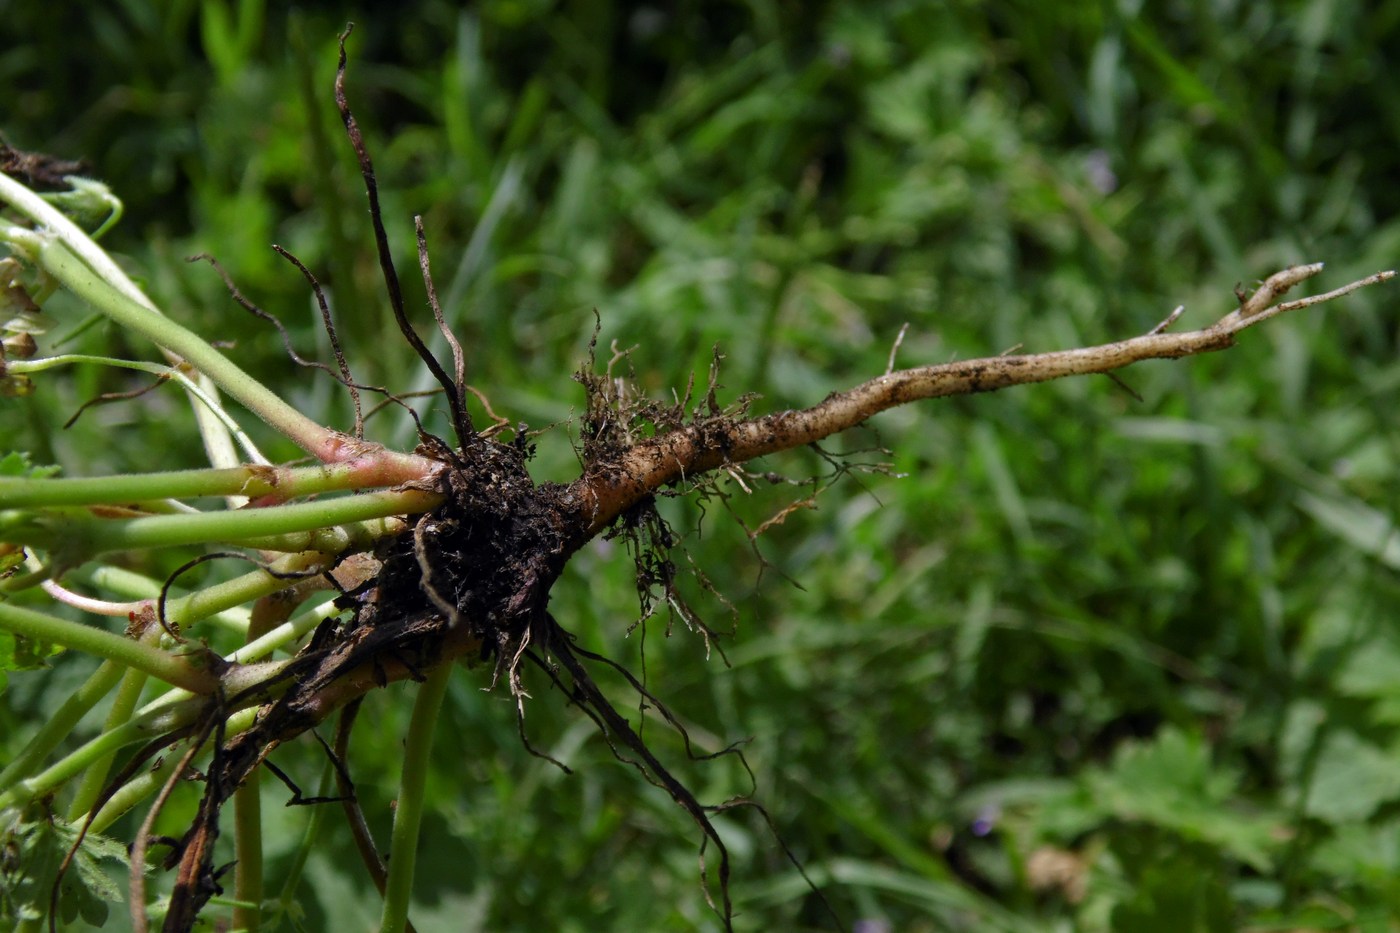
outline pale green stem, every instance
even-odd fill
[[[293,550],[319,550],[337,554],[358,541],[360,536],[332,526],[430,510],[443,499],[440,495],[412,490],[352,495],[318,501],[249,509],[152,516],[132,519],[101,519],[80,508],[58,509],[37,514],[20,510],[0,512],[0,540],[55,549],[62,543],[82,558],[111,551],[222,542],[238,545]]]
[[[432,670],[419,688],[405,744],[401,783],[394,819],[380,933],[402,933],[407,922],[425,794],[432,739],[441,705],[455,665],[447,662]]]
[[[123,668],[108,661],[99,671],[101,680],[96,673],[78,694],[56,712],[54,718],[30,743],[21,756],[9,765],[0,777],[0,789],[9,790],[12,784],[32,771],[72,729],[77,722],[115,683]],[[229,663],[247,664],[267,655],[277,648],[297,640],[338,611],[332,599],[298,613],[291,619],[225,658]],[[16,799],[27,799],[63,782],[84,768],[89,768],[103,756],[91,755],[85,746],[69,757],[78,756],[76,763],[64,759],[52,785],[37,780],[28,791],[18,795]],[[190,699],[190,694],[176,690],[147,705],[137,716],[148,722],[168,708]],[[123,735],[142,737],[148,733],[129,731],[127,723],[108,730],[104,735],[123,730]],[[153,792],[162,784],[158,779],[145,792]],[[177,716],[172,726],[183,721]],[[146,728],[138,723],[137,729]]]
[[[177,755],[164,755],[157,765],[126,782],[109,797],[89,823],[87,813],[74,822],[87,824],[90,832],[101,833],[145,799],[163,787],[181,757]]]
[[[210,694],[216,687],[219,679],[207,670],[196,668],[175,655],[150,645],[88,625],[54,617],[7,603],[0,603],[0,629],[48,644],[58,645],[107,659],[154,676],[163,681],[200,694]]]
[[[372,466],[380,475],[394,477],[380,484],[420,479],[434,468],[430,460],[409,454],[403,454],[345,436],[310,419],[252,377],[195,332],[160,314],[138,290],[135,297],[114,286],[111,278],[82,261],[66,241],[49,230],[41,233],[8,226],[2,233],[14,248],[25,252],[68,289],[121,326],[141,334],[164,349],[180,357],[279,432],[322,462],[358,461]],[[16,188],[27,191],[7,177],[0,180],[0,199]],[[216,457],[217,465],[228,466],[227,457]],[[105,254],[93,243],[92,250],[105,258]]]
[[[334,600],[327,600],[300,613],[229,655],[225,660],[236,663],[248,663],[265,656],[283,645],[296,641],[309,632],[326,619],[341,611],[336,605]]]
[[[63,242],[71,253],[82,261],[113,289],[130,300],[158,314],[159,310],[95,241],[121,214],[120,200],[108,195],[114,206],[113,213],[94,235],[89,236],[51,203],[12,178],[0,178],[0,197],[32,220],[42,229]],[[217,400],[217,386],[207,375],[197,374],[193,383],[185,379],[185,387],[196,401],[193,410],[211,463],[220,467],[231,467],[238,462],[231,438],[236,436],[256,460],[261,460],[245,435],[222,410]]]
[[[0,198],[34,221],[50,235],[64,242],[72,253],[79,257],[113,287],[132,300],[155,310],[149,299],[120,268],[99,245],[55,206],[13,178],[0,175]]]
[[[235,364],[196,333],[117,290],[81,260],[60,239],[41,234],[23,239],[20,244],[33,250],[38,263],[72,292],[122,327],[146,337],[159,346],[181,357],[271,426],[319,459],[333,447],[334,432],[302,414]],[[8,235],[11,240],[22,240],[12,229]]]
[[[104,661],[90,677],[58,709],[53,712],[17,757],[0,772],[0,789],[8,788],[14,781],[29,774],[71,733],[83,716],[115,687],[127,667],[112,661]]]
[[[253,933],[259,931],[263,888],[263,853],[261,827],[260,771],[254,771],[234,794],[234,825],[235,861],[234,897],[237,902],[233,914],[233,929]]]
[[[429,462],[420,457],[402,454],[349,438],[310,419],[252,377],[194,332],[114,291],[55,239],[39,245],[39,262],[65,286],[119,324],[143,334],[158,345],[180,356],[264,421],[323,463],[363,459],[373,460],[386,470],[396,473],[401,480],[422,477]]]
[[[23,803],[56,789],[95,761],[128,745],[151,737],[153,733],[138,720],[132,720],[116,729],[102,733],[38,774],[20,781],[0,793],[0,810]],[[195,714],[190,710],[190,719]]]
[[[287,588],[293,581],[289,576],[324,567],[327,559],[325,554],[318,552],[288,554],[271,565],[270,570],[258,569],[225,582],[208,586],[182,597],[168,599],[164,618],[172,625],[183,631],[198,621]],[[236,625],[241,633],[247,635],[248,621],[245,614]]]
[[[283,885],[278,898],[280,914],[284,916],[290,915],[296,898],[296,893],[309,858],[316,846],[329,808],[324,806],[313,806],[304,808],[310,812],[307,824],[300,843],[293,855],[291,863],[283,873]],[[324,766],[318,787],[317,796],[328,797],[332,795],[334,786],[334,765],[328,760]]]
[[[327,556],[317,551],[287,555],[273,563],[268,570],[258,569],[222,583],[214,584],[187,594],[173,588],[165,607],[165,622],[178,631],[184,631],[204,619],[214,617],[228,630],[246,636],[249,624],[247,611],[235,611],[244,604],[287,588],[295,575],[320,569],[327,565]],[[159,581],[116,567],[100,566],[91,569],[83,568],[77,573],[88,578],[92,585],[132,599],[155,602],[163,586]],[[238,660],[246,662],[257,657],[245,648],[236,653]],[[155,607],[148,605],[140,611],[149,611]]]
[[[269,496],[284,500],[320,493],[366,487],[365,479],[350,463],[314,467],[286,468],[259,466],[242,466],[229,469],[199,469],[97,477],[32,479],[26,478],[0,478],[0,508],[22,508],[134,503],[166,499],[236,495],[255,497]]]
[[[56,279],[120,325],[139,332],[170,353],[192,364],[199,372],[198,381],[213,409],[219,409],[213,390],[220,387],[321,462],[371,460],[379,471],[399,474],[395,483],[423,477],[431,468],[423,458],[389,451],[348,438],[307,418],[228,359],[197,334],[165,318],[102,248],[50,203],[14,179],[0,175],[0,198],[36,223],[38,232],[11,225],[4,228],[3,237],[13,249],[41,265]],[[234,455],[228,440],[228,426],[216,419],[209,409],[195,406],[211,461],[220,468],[234,465]]]
[[[173,625],[184,628],[205,618],[210,618],[229,631],[242,635],[247,633],[250,613],[242,604],[285,587],[287,581],[277,579],[264,571],[258,570],[227,582],[189,593],[173,587],[166,608],[166,619]],[[158,598],[162,588],[162,582],[126,569],[107,565],[90,565],[79,570],[77,574],[99,590],[133,600],[152,600]],[[305,565],[291,566],[292,570],[303,569]],[[316,560],[324,560],[324,555],[315,554]],[[280,570],[283,565],[280,561],[274,568]],[[251,591],[252,595],[245,597],[244,591]]]
[[[6,238],[16,247],[25,251],[55,279],[121,326],[137,332],[185,360],[260,417],[311,454],[320,457],[330,449],[333,432],[305,416],[262,385],[192,331],[164,317],[96,244],[59,212],[15,180],[0,176],[0,198],[15,206],[41,224],[41,231],[28,235],[19,228],[8,228]]]
[[[137,370],[172,379],[181,385],[196,404],[192,406],[211,463],[217,467],[232,468],[241,462],[234,445],[234,440],[244,450],[246,458],[254,463],[267,464],[267,460],[242,429],[218,402],[218,388],[208,378],[196,373],[192,377],[181,371],[176,365],[79,354],[67,354],[51,357],[22,361],[8,360],[6,364],[10,372],[25,374],[40,372],[58,366],[79,363],[88,363]]]
[[[179,755],[166,755],[161,764],[131,780],[113,794],[94,817],[89,828],[91,832],[103,832],[142,800],[159,790],[165,783],[179,759]],[[225,737],[232,736],[249,729],[256,720],[258,708],[254,707],[240,711],[230,716],[224,725]]]
[[[249,933],[256,933],[260,929],[264,884],[261,796],[261,771],[254,771],[234,793],[234,830],[235,860],[233,929]],[[266,625],[256,622],[250,628],[250,634],[261,631]]]
[[[145,705],[132,719],[112,730],[96,736],[37,775],[20,780],[0,793],[0,810],[20,804],[53,791],[104,756],[133,743],[169,733],[192,723],[207,707],[208,699],[176,689]],[[226,732],[230,734],[248,728],[255,718],[256,708],[264,698],[246,690],[257,682],[273,679],[280,665],[270,663],[241,671],[245,676],[227,685],[229,694],[247,695],[248,708],[231,715],[227,721]],[[268,695],[277,693],[275,686]],[[149,790],[159,788],[159,782]]]
[[[91,764],[85,771],[69,808],[69,819],[74,820],[91,809],[106,785],[115,753],[109,753]],[[149,678],[146,674],[134,669],[128,669],[104,723],[104,731],[112,731],[130,720],[139,702],[141,694]],[[159,632],[159,628],[152,628],[151,632]]]

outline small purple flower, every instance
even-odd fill
[[[1094,149],[1084,157],[1084,166],[1090,185],[1102,194],[1110,194],[1118,188],[1118,179],[1111,166],[1111,158],[1108,152],[1102,149]]]
[[[881,919],[861,919],[856,921],[852,929],[852,933],[892,933],[893,928],[887,920]]]
[[[1000,806],[994,804],[988,804],[981,809],[971,825],[971,830],[977,837],[984,837],[990,834],[994,828],[1001,814]]]

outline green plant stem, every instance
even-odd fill
[[[251,933],[257,933],[260,926],[261,908],[263,896],[263,852],[261,826],[261,771],[255,771],[234,794],[234,823],[235,861],[234,897],[237,902],[233,914],[233,929]]]
[[[432,670],[419,688],[405,744],[403,770],[392,832],[383,910],[380,929],[381,933],[403,933],[407,920],[422,816],[432,738],[441,706],[455,664],[445,663]]]
[[[203,619],[287,588],[291,579],[305,573],[325,566],[326,555],[320,552],[304,552],[285,555],[276,561],[267,569],[258,569],[221,583],[208,586],[181,597],[168,600],[166,606],[166,621],[182,630]],[[246,615],[237,625],[243,635],[247,633],[248,622]]]
[[[42,642],[82,651],[152,675],[167,683],[184,688],[196,694],[210,694],[217,688],[218,678],[210,671],[194,667],[184,660],[156,647],[88,625],[54,617],[6,603],[0,603],[0,629]]]
[[[279,432],[322,462],[362,461],[371,464],[376,471],[399,477],[372,485],[384,485],[422,478],[430,463],[423,458],[391,451],[340,434],[310,419],[232,362],[201,336],[161,315],[120,271],[100,247],[48,203],[14,179],[0,176],[0,200],[10,203],[39,224],[44,233],[32,233],[10,226],[5,237],[19,250],[31,253],[33,259],[58,281],[121,326],[142,334],[164,349],[179,356]]]
[[[234,896],[236,904],[233,915],[233,928],[247,933],[256,933],[260,928],[264,886],[264,880],[261,796],[261,771],[256,769],[234,793],[234,826],[235,860]],[[250,624],[249,635],[266,634],[266,626],[255,613]]]
[[[38,263],[72,292],[122,327],[143,335],[159,346],[181,357],[210,378],[223,390],[303,449],[321,459],[334,432],[302,414],[215,349],[199,335],[119,291],[75,255],[61,239],[41,234],[21,245],[36,247]]]
[[[289,580],[323,568],[327,564],[326,555],[318,552],[305,552],[286,555],[273,563],[268,569],[258,569],[221,583],[211,585],[187,594],[171,596],[167,599],[164,616],[166,623],[182,632],[206,618],[217,617],[225,628],[242,635],[248,632],[248,614],[233,611],[248,602],[288,588]],[[162,583],[121,568],[100,566],[89,570],[80,570],[78,574],[87,576],[93,586],[136,600],[156,600],[162,588]],[[245,662],[256,657],[245,648],[239,650],[237,659]],[[285,644],[285,639],[274,646]]]
[[[100,246],[60,210],[43,197],[9,176],[1,176],[0,181],[0,200],[4,201],[32,220],[49,235],[67,244],[68,249],[125,296],[154,310],[150,301]]]
[[[50,752],[71,733],[83,716],[114,688],[128,668],[113,661],[105,661],[89,677],[46,721],[17,757],[0,772],[0,789],[9,787],[13,782],[31,773]]]
[[[28,217],[50,237],[59,239],[69,251],[119,294],[159,316],[160,311],[95,241],[121,215],[121,203],[102,187],[103,192],[114,206],[111,215],[91,237],[75,224],[52,203],[10,177],[0,178],[0,198]],[[236,464],[237,457],[232,444],[232,434],[251,448],[247,438],[222,410],[217,401],[217,386],[208,375],[200,373],[191,381],[185,381],[186,389],[199,404],[194,404],[194,414],[210,461],[215,466],[230,467]],[[20,235],[9,237],[12,245],[26,246],[19,240],[24,239],[32,253],[36,235],[19,230]],[[76,186],[96,186],[91,182],[80,182]]]
[[[68,811],[70,820],[75,820],[92,808],[106,784],[115,753],[110,753],[93,762],[85,771]],[[104,731],[110,731],[124,724],[130,720],[138,704],[143,690],[149,679],[147,675],[135,669],[128,669],[106,718],[104,722]],[[154,627],[149,630],[153,635],[161,630]]]
[[[89,828],[91,832],[103,832],[142,800],[162,787],[179,761],[179,755],[166,755],[160,764],[127,782],[111,796],[93,818]],[[252,726],[256,719],[258,708],[252,707],[233,714],[225,721],[224,734],[229,737],[245,731]]]
[[[329,808],[324,805],[304,808],[309,811],[309,818],[300,843],[293,854],[291,862],[282,873],[283,883],[278,898],[278,910],[282,916],[289,915],[308,860],[317,845]],[[334,765],[327,759],[318,784],[317,797],[331,797],[334,793]]]
[[[131,720],[116,729],[102,733],[37,775],[19,781],[0,793],[0,810],[33,799],[38,796],[50,792],[102,757],[130,744],[150,737],[151,731],[138,720]]]
[[[114,729],[96,736],[37,775],[22,779],[0,792],[0,810],[20,804],[52,791],[104,756],[133,743],[172,732],[190,724],[207,709],[208,699],[177,689],[147,704],[131,719]],[[275,687],[264,694],[255,694],[239,683],[229,693],[245,694],[247,707],[232,714],[226,719],[225,732],[230,735],[248,728],[253,723],[260,702],[277,692]],[[273,675],[267,669],[257,669],[249,673],[264,678]],[[162,782],[158,781],[143,793],[148,793],[158,788]],[[167,756],[167,763],[173,764],[177,756]],[[112,805],[110,800],[103,808],[104,812]],[[126,805],[133,805],[139,796]]]
[[[335,526],[429,510],[442,500],[440,495],[411,490],[345,496],[326,500],[253,509],[215,511],[124,519],[101,519],[82,509],[57,509],[37,514],[17,510],[0,513],[0,540],[54,549],[62,545],[84,558],[111,551],[222,542],[245,546],[292,551],[314,550],[336,554],[357,543],[367,545],[382,531],[373,527],[339,528]]]
[[[295,641],[312,630],[323,621],[340,611],[333,600],[328,600],[295,615],[288,621],[277,626],[233,653],[225,659],[231,662],[247,663],[265,656],[285,644]]]
[[[339,446],[334,432],[309,419],[230,361],[200,336],[164,317],[117,267],[100,247],[55,208],[13,178],[0,176],[0,198],[29,216],[45,232],[27,235],[17,228],[10,228],[5,236],[15,247],[31,253],[31,257],[57,280],[121,326],[132,329],[185,360],[268,423],[311,454],[326,462],[347,458],[332,455]]]
[[[323,466],[292,468],[261,466],[245,466],[229,469],[200,469],[99,477],[31,479],[23,478],[0,478],[0,508],[83,506],[102,504],[127,504],[171,498],[239,495],[251,497],[274,497],[279,500],[288,500],[317,493],[365,488],[364,476],[351,464],[333,464]]]
[[[241,590],[254,584],[255,598],[286,586],[286,581],[259,570],[232,580],[190,593],[173,587],[167,600],[166,617],[171,623],[183,627],[206,618],[212,619],[229,631],[242,635],[247,633],[249,612],[239,608],[246,600],[240,596]],[[101,591],[133,600],[157,599],[162,589],[162,582],[123,568],[106,565],[90,565],[77,571],[78,576]],[[305,569],[304,565],[290,564],[290,571]],[[272,569],[282,572],[283,563],[279,561]],[[289,555],[285,560],[291,562],[302,555]],[[316,560],[323,560],[325,555],[315,554]]]
[[[22,781],[55,746],[70,733],[84,714],[114,686],[126,667],[109,660],[56,713],[20,755],[0,773],[0,809],[47,792],[126,745],[191,721],[196,709],[188,692],[176,690],[148,704],[132,719],[115,725],[35,777]],[[300,637],[337,611],[332,600],[303,611],[229,657],[229,662],[246,663]],[[252,719],[235,729],[242,713],[231,715],[225,730],[231,734],[247,727]],[[109,817],[109,823],[132,805],[142,794]],[[154,780],[144,794],[159,788],[162,780]],[[104,814],[113,804],[103,806]]]
[[[255,463],[266,464],[266,460],[243,430],[219,404],[217,387],[208,378],[196,373],[188,375],[169,363],[163,364],[81,354],[64,354],[40,359],[20,361],[6,360],[7,369],[12,373],[31,374],[66,365],[85,363],[137,370],[170,379],[181,385],[194,401],[193,409],[208,456],[215,466],[232,468],[243,462],[234,448],[234,439],[244,449],[246,457]],[[94,315],[95,320],[101,320],[101,315]]]

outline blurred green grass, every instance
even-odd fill
[[[391,14],[277,10],[256,2],[127,0],[64,19],[30,3],[0,7],[0,77],[11,90],[3,131],[12,144],[88,160],[129,206],[110,243],[172,314],[236,344],[233,355],[305,408],[344,426],[350,409],[331,384],[293,371],[274,334],[237,311],[208,267],[180,262],[194,251],[217,255],[247,294],[288,322],[302,351],[325,349],[301,278],[267,248],[281,242],[329,285],[358,378],[404,391],[428,386],[385,314],[354,165],[330,100],[335,34],[353,17],[349,92],[371,146],[411,306],[425,308],[413,270],[411,215],[424,214],[440,294],[468,348],[471,378],[506,416],[542,429],[536,477],[566,479],[576,467],[568,425],[583,397],[571,380],[600,314],[600,346],[630,346],[638,383],[662,399],[724,351],[724,399],[758,390],[760,411],[799,406],[880,372],[904,322],[903,365],[1107,341],[1147,330],[1180,302],[1196,327],[1231,308],[1233,288],[1295,261],[1327,261],[1326,288],[1395,263],[1400,94],[1385,73],[1399,51],[1400,2],[1118,3],[679,4],[418,3]],[[885,921],[890,929],[1383,929],[1400,916],[1397,576],[1396,297],[1381,288],[1271,324],[1225,355],[1128,371],[1138,402],[1104,378],[1033,387],[890,413],[826,449],[899,474],[847,476],[759,539],[766,570],[725,508],[754,527],[804,492],[784,485],[697,506],[667,502],[690,556],[739,611],[727,667],[679,626],[666,638],[662,618],[624,639],[638,609],[623,549],[602,542],[581,554],[555,592],[552,611],[589,646],[627,660],[680,715],[705,751],[746,736],[760,801],[845,920]],[[715,929],[698,883],[694,826],[608,750],[543,681],[526,713],[530,740],[577,770],[568,778],[521,749],[509,700],[467,674],[454,683],[435,769],[415,923],[435,929]],[[158,397],[99,410],[60,435],[51,429],[95,392],[129,387],[117,373],[82,371],[0,408],[0,437],[76,474],[199,464],[198,440]],[[758,819],[736,810],[720,824],[735,855],[739,929],[825,929],[832,925]],[[378,905],[337,826],[316,847],[299,901],[307,930],[372,923]],[[386,836],[407,709],[402,685],[369,700],[352,768],[380,839]],[[748,790],[732,761],[684,766],[678,741],[653,725],[648,734],[710,802]],[[291,856],[307,816],[267,784],[273,872]],[[51,695],[18,676],[0,702],[2,734],[18,738]],[[278,752],[283,767],[312,784],[322,766],[310,741]],[[764,464],[799,479],[831,471],[822,458],[800,451]],[[396,444],[412,444],[412,424],[385,417],[371,429]],[[696,586],[693,600],[719,628],[728,610]],[[80,340],[107,353],[121,336],[95,329]]]

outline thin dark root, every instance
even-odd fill
[[[623,676],[635,692],[660,713],[682,739],[687,757],[696,761],[707,761],[730,755],[737,758],[748,775],[750,782],[750,795],[756,791],[757,780],[741,748],[748,740],[735,742],[716,752],[707,754],[695,754],[687,731],[666,705],[642,685],[631,672],[614,660],[573,645],[571,650],[580,657],[607,665]],[[768,810],[750,797],[741,797],[716,805],[702,806],[705,811],[717,813],[740,808],[753,809],[759,813],[767,824],[772,836],[809,888],[836,922],[838,929],[845,929],[845,925],[824,893],[808,874],[801,862],[781,834]],[[599,717],[590,710],[584,709],[602,727]]]
[[[377,183],[371,159],[346,97],[344,83],[347,60],[345,42],[353,30],[353,23],[347,23],[347,29],[339,36],[339,59],[334,87],[336,102],[347,134],[358,160],[369,202],[378,258],[392,310],[401,333],[446,392],[452,412],[452,422],[458,433],[459,444],[465,449],[475,443],[475,434],[469,430],[471,423],[460,393],[440,362],[425,345],[408,320],[399,280],[392,259],[377,191]]]
[[[149,923],[146,907],[145,873],[142,869],[145,863],[145,854],[152,838],[151,830],[157,817],[168,801],[176,786],[184,776],[211,730],[221,731],[220,727],[211,723],[200,734],[198,740],[192,742],[161,789],[142,822],[131,847],[130,909],[133,929],[139,933],[146,933]]]
[[[355,436],[362,439],[364,419],[361,414],[360,390],[385,396],[385,401],[380,405],[393,403],[408,408],[404,402],[384,387],[353,382],[321,286],[312,273],[293,255],[274,243],[273,250],[298,268],[311,286],[321,309],[322,319],[340,368],[340,373],[321,361],[304,359],[295,349],[285,326],[278,317],[263,309],[248,299],[239,291],[228,273],[214,257],[203,253],[188,257],[186,262],[206,261],[215,269],[222,279],[232,299],[250,314],[273,325],[282,337],[285,354],[298,365],[323,371],[342,384],[350,391],[356,414]]]
[[[1129,394],[1133,399],[1139,403],[1145,403],[1144,398],[1135,390],[1121,377],[1117,374],[1109,371],[1106,375],[1120,388]]]
[[[277,329],[282,338],[285,352],[296,364],[305,367],[319,369],[329,373],[334,373],[329,366],[318,361],[304,359],[293,347],[289,333],[278,317],[263,309],[243,295],[221,263],[211,255],[204,253],[199,253],[186,258],[186,262],[192,263],[200,261],[206,261],[222,279],[231,298],[246,311],[259,319],[271,324]]]
[[[166,634],[177,641],[184,642],[183,638],[167,619],[166,610],[170,590],[176,580],[186,572],[205,562],[221,558],[238,558],[247,559],[246,555],[235,552],[213,552],[196,557],[177,568],[163,581],[157,602],[157,622]]]
[[[318,305],[323,325],[335,357],[342,382],[349,389],[355,413],[355,425],[354,436],[358,439],[364,439],[364,423],[359,389],[354,381],[342,348],[324,292],[319,282],[307,267],[295,256],[279,245],[273,244],[272,249],[296,267],[307,281],[312,289]]]
[[[528,753],[554,765],[567,775],[573,775],[573,770],[549,754],[539,751],[529,740],[525,728],[523,706],[516,702],[516,715],[519,738]],[[527,649],[523,656],[544,671],[559,688],[567,693],[567,689],[558,677],[558,671],[532,650]],[[602,730],[602,724],[589,710],[584,710]]]
[[[173,628],[166,616],[166,610],[170,590],[176,580],[185,573],[202,563],[217,559],[236,559],[253,563],[274,579],[291,581],[311,578],[325,575],[329,578],[329,572],[325,569],[311,569],[299,571],[275,571],[266,562],[257,560],[242,552],[220,551],[198,556],[175,569],[164,581],[157,602],[157,620],[162,629],[170,636],[178,641],[184,640],[177,630]]]
[[[543,619],[544,639],[550,653],[568,673],[572,683],[571,698],[599,724],[615,757],[632,765],[651,783],[666,791],[673,801],[691,816],[704,836],[701,848],[701,867],[702,889],[707,900],[720,916],[726,930],[732,931],[733,908],[729,890],[730,870],[729,853],[708,815],[707,810],[684,784],[674,777],[651,751],[624,716],[619,713],[594,682],[580,659],[589,654],[572,646],[570,638],[546,612]],[[715,905],[706,882],[705,849],[712,843],[720,854],[718,875],[721,903]],[[626,747],[637,759],[630,758],[619,753],[615,741]]]
[[[665,703],[660,700],[624,666],[610,658],[573,645],[572,650],[581,657],[611,667],[625,679],[635,692],[663,717],[682,739],[687,758],[694,761],[708,761],[731,755],[736,756],[750,779],[751,793],[756,790],[757,782],[753,772],[741,750],[742,746],[748,743],[748,739],[736,741],[713,753],[696,753],[694,749],[688,732]]]
[[[49,925],[50,933],[56,933],[56,919],[59,914],[58,904],[63,879],[97,816],[118,790],[137,774],[162,750],[175,744],[192,732],[193,726],[153,740],[136,752],[117,774],[110,779],[95,799],[73,842],[56,872],[50,894]]]
[[[97,405],[120,401],[132,400],[141,397],[165,384],[171,377],[171,372],[167,371],[159,374],[151,384],[139,389],[123,392],[103,393],[83,403],[63,425],[63,430],[68,430],[73,426],[86,410]]]
[[[708,808],[713,812],[720,813],[733,809],[751,809],[757,811],[767,825],[772,836],[795,869],[835,922],[837,929],[844,931],[848,928],[841,917],[823,891],[809,875],[800,860],[780,833],[772,816],[765,807],[752,799],[744,798],[736,798]]]
[[[470,440],[475,443],[478,439],[465,404],[465,360],[461,345],[446,323],[437,295],[430,269],[429,255],[422,217],[417,214],[414,218],[420,268],[429,305],[440,332],[447,342],[452,352],[454,365],[454,378],[452,386],[443,386],[455,400],[453,407],[454,429],[464,450]]]
[[[300,787],[293,779],[270,759],[263,761],[264,766],[291,792],[292,796],[286,803],[285,807],[302,806],[309,806],[321,804],[342,802],[343,798],[338,795],[320,796],[322,795],[305,796]],[[324,740],[316,737],[324,746]]]

